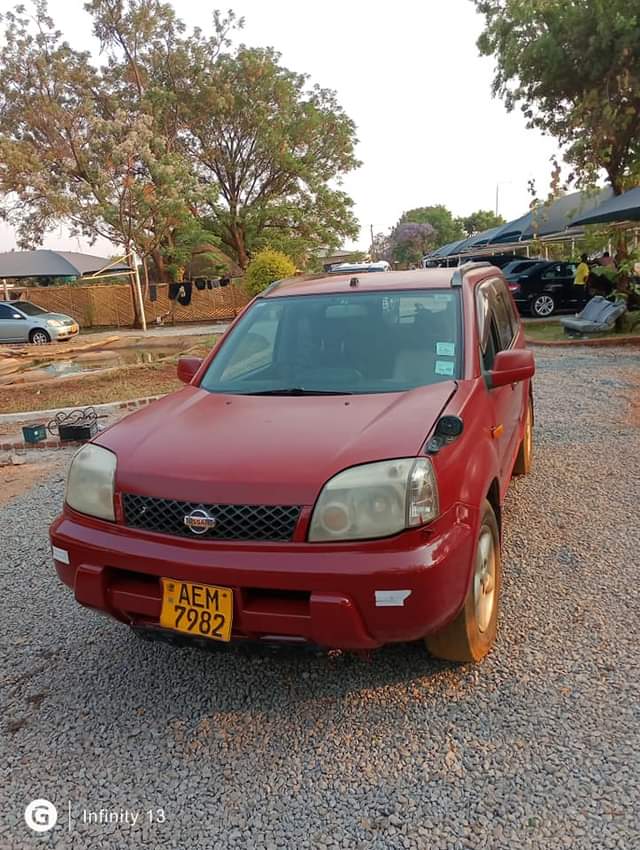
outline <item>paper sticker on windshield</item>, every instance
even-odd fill
[[[449,376],[453,376],[454,372],[454,364],[453,362],[437,360],[435,364],[435,373],[438,375]]]
[[[455,344],[451,342],[436,342],[436,354],[439,356],[455,356]]]

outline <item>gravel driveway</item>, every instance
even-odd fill
[[[630,351],[582,349],[538,352],[536,459],[533,475],[513,484],[506,511],[505,584],[499,641],[493,654],[479,667],[455,667],[430,660],[417,645],[386,648],[368,658],[305,653],[249,654],[237,650],[208,653],[141,642],[122,627],[77,606],[54,575],[45,531],[61,500],[61,472],[2,510],[1,622],[0,847],[210,848],[394,848],[519,850],[523,848],[639,848],[640,844],[640,580],[639,484],[640,430],[629,421],[629,403],[638,391],[640,356]],[[23,822],[24,806],[34,798],[48,798],[58,807],[59,823],[53,831],[36,836]],[[115,813],[137,823],[83,823],[83,811]]]

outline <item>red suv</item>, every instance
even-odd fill
[[[431,654],[456,661],[480,660],[495,640],[501,580],[500,537],[502,506],[512,473],[527,473],[531,462],[533,410],[531,383],[535,365],[501,271],[485,263],[470,263],[456,270],[436,269],[279,281],[249,304],[205,360],[182,358],[177,369],[186,386],[115,424],[77,452],[69,469],[63,513],[50,528],[56,571],[81,603],[155,636],[188,636],[224,641],[244,639],[311,643],[329,648],[364,651],[391,642],[424,640]]]

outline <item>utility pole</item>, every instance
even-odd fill
[[[375,250],[374,235],[373,224],[370,224],[371,246],[370,255],[371,253],[371,259],[372,261],[376,261]]]
[[[133,268],[134,286],[143,332],[147,332],[147,326],[141,285],[138,267],[138,258],[135,252],[131,251],[129,256],[132,261]]]

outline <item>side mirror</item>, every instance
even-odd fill
[[[488,378],[489,389],[527,380],[534,376],[535,370],[535,364],[533,352],[523,349],[499,351],[495,358],[493,368],[489,373]]]
[[[184,384],[190,384],[193,378],[202,364],[202,358],[187,356],[179,358],[177,368],[177,376]]]

